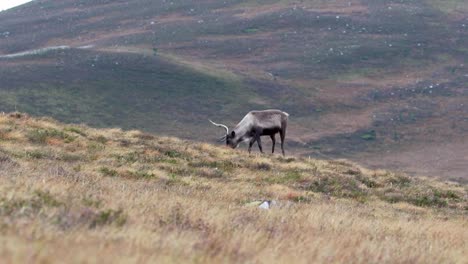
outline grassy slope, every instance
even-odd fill
[[[0,115],[0,258],[9,262],[58,262],[66,259],[73,264],[85,261],[128,262],[183,262],[205,263],[236,262],[277,263],[286,262],[302,263],[360,262],[463,263],[466,255],[467,225],[466,214],[468,207],[466,185],[446,183],[378,170],[369,170],[345,161],[332,161],[263,155],[248,157],[244,151],[235,151],[206,144],[156,136],[136,131],[123,131],[119,129],[95,129],[80,125],[67,125],[48,118],[30,118],[22,114]],[[274,198],[279,204],[268,211],[259,209],[254,201]]]

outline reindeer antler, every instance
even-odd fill
[[[220,141],[224,141],[229,132],[229,130],[227,126],[222,124],[218,124],[210,120],[209,120],[212,124],[218,127],[222,127],[226,130],[226,134],[218,140]]]

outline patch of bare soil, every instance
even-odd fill
[[[213,35],[203,36],[198,38],[199,40],[216,41],[224,41],[236,39],[249,39],[253,41],[257,39],[271,39],[274,35],[281,34],[288,31],[283,29],[283,30],[272,31],[266,32],[258,32],[253,35],[248,34],[242,35]]]
[[[250,19],[267,14],[277,12],[286,9],[303,9],[307,11],[325,13],[333,14],[352,15],[363,15],[368,13],[368,8],[356,0],[350,1],[312,1],[312,3],[305,3],[302,1],[295,2],[291,1],[290,3],[281,2],[269,5],[249,6],[240,8],[235,16],[242,19]]]
[[[78,37],[70,39],[64,38],[65,39],[58,38],[50,39],[46,44],[47,46],[51,46],[59,44],[65,44],[71,46],[76,46],[91,45],[116,38],[134,35],[143,34],[147,32],[147,30],[139,28],[127,28],[129,29],[124,29],[112,31],[94,31],[82,34]]]
[[[309,6],[304,6],[304,9],[308,11],[320,12],[327,13],[331,13],[347,15],[364,15],[369,13],[368,6],[364,5],[357,0],[352,1],[323,1],[323,3],[318,6],[311,4],[307,5]]]
[[[0,59],[0,64],[3,66],[13,67],[18,66],[23,66],[42,65],[47,65],[56,64],[58,60],[52,59],[46,59],[40,58],[42,59]]]
[[[237,14],[236,13],[235,17],[243,19],[251,19],[255,17],[270,13],[276,12],[286,8],[286,7],[288,7],[283,4],[279,3],[277,4],[269,5],[265,5],[253,7],[245,7],[238,10],[242,12]]]
[[[192,22],[196,21],[196,18],[191,16],[186,16],[182,14],[176,13],[173,13],[169,14],[161,16],[156,16],[151,20],[158,24],[170,23],[183,22]]]

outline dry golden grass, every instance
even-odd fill
[[[466,263],[468,234],[467,209],[467,186],[409,177],[386,171],[372,171],[346,161],[327,161],[265,155],[247,156],[246,152],[171,138],[158,137],[137,131],[124,132],[118,129],[99,130],[80,125],[66,125],[47,118],[30,118],[23,114],[0,115],[0,259],[8,263],[96,263],[186,263],[377,263]],[[269,210],[259,209],[254,201],[275,200],[278,204]]]

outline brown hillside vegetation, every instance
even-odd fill
[[[383,170],[370,170],[343,160],[329,161],[267,155],[253,155],[207,144],[155,136],[137,131],[123,131],[119,129],[95,129],[80,125],[66,125],[48,118],[31,118],[24,114],[0,115],[0,259],[9,263],[58,263],[66,259],[68,263],[124,263],[182,263],[313,263],[463,263],[468,253],[467,186],[459,183],[442,182],[431,179],[413,178]],[[262,200],[275,200],[270,210],[257,208]]]
[[[0,13],[0,111],[21,111],[36,116],[49,116],[66,123],[85,123],[94,127],[119,127],[127,130],[136,129],[152,133],[199,141],[215,136],[218,131],[207,125],[207,117],[234,127],[248,111],[274,108],[291,113],[287,145],[289,152],[296,155],[351,160],[370,168],[382,168],[414,175],[441,177],[453,181],[468,182],[468,30],[468,0],[246,0],[219,1],[209,0],[82,0],[37,0]]]

